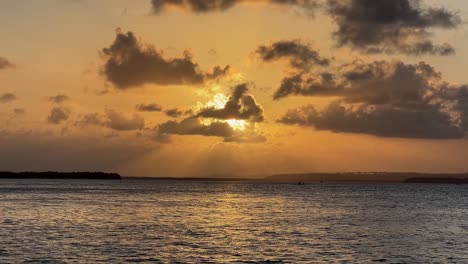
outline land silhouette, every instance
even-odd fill
[[[468,173],[425,173],[403,172],[342,172],[340,173],[317,173],[295,174],[283,174],[273,175],[265,178],[266,180],[274,182],[353,182],[380,182],[395,183],[399,182],[416,183],[468,183]]]
[[[116,173],[94,172],[14,172],[5,171],[0,173],[0,179],[50,179],[75,180],[79,179],[88,180],[146,180],[175,181],[243,181],[273,183],[288,183],[341,182],[397,183],[421,183],[444,184],[468,184],[468,173],[417,173],[395,172],[352,172],[330,173],[316,173],[294,174],[280,174],[257,178],[227,177],[132,177],[123,177]]]
[[[72,179],[101,180],[119,180],[123,177],[116,173],[92,172],[10,172],[6,172],[0,172],[0,179]]]
[[[294,174],[280,174],[263,177],[251,178],[227,177],[201,177],[197,178],[189,177],[185,177],[181,178],[177,177],[124,177],[124,179],[155,180],[184,181],[247,181],[260,182],[283,183],[305,183],[328,182],[353,182],[386,183],[438,183],[442,184],[446,183],[453,184],[468,184],[468,173],[423,173],[401,172],[343,172],[339,173],[316,173]]]

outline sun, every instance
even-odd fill
[[[230,119],[225,122],[235,130],[240,130],[242,131],[246,129],[247,121],[244,120]]]
[[[221,109],[224,108],[226,103],[228,102],[229,98],[229,97],[221,93],[219,93],[215,95],[212,101],[208,102],[206,106],[209,107],[213,107],[217,109]]]
[[[206,107],[212,107],[216,109],[223,109],[228,101],[229,97],[221,93],[217,93],[211,101],[206,104]],[[225,121],[232,129],[241,131],[245,130],[248,124],[249,123],[245,120],[237,119],[227,119],[229,120],[225,120]]]

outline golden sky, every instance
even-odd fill
[[[468,37],[465,21],[468,5],[465,1],[367,0],[209,0],[205,1],[129,0],[20,0],[1,2],[0,19],[0,124],[0,170],[113,171],[132,176],[257,176],[278,173],[367,171],[467,172],[468,78],[465,72],[468,67]]]

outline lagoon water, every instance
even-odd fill
[[[1,180],[0,185],[0,263],[120,263],[124,262],[161,263],[316,263],[324,262],[343,263],[381,262],[386,263],[468,263],[468,186],[403,184],[310,184],[302,186],[285,184],[270,184],[234,182],[119,181]]]

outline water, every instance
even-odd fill
[[[108,181],[95,181],[1,180],[0,188],[0,263],[98,263],[144,262],[151,263],[188,263],[313,263],[326,262],[359,263],[372,261],[390,263],[468,263],[468,186],[401,184],[313,184],[302,186],[283,184],[260,184],[225,182]]]

